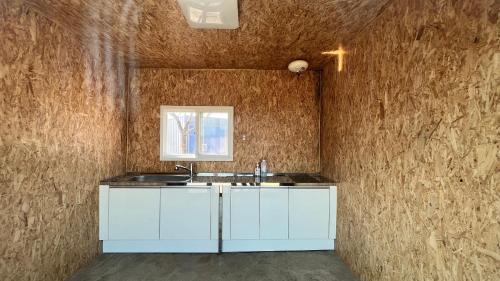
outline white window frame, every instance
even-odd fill
[[[170,106],[162,105],[160,108],[160,161],[233,161],[233,122],[234,108],[231,106]],[[182,157],[184,156],[176,157],[171,155],[167,155],[166,146],[166,139],[165,135],[167,132],[167,114],[170,112],[196,112],[197,117],[196,120],[196,132],[195,132],[197,139],[195,153],[195,157]],[[200,153],[201,141],[201,133],[199,132],[201,123],[202,113],[210,113],[213,112],[228,113],[228,155],[206,155]]]

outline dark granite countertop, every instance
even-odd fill
[[[179,176],[179,174],[161,173],[162,174],[142,173],[128,173],[128,174],[107,179],[100,182],[101,185],[109,185],[110,187],[125,186],[137,186],[141,187],[164,186],[204,186],[216,184],[225,184],[233,186],[248,187],[255,186],[253,187],[294,186],[331,186],[335,185],[334,181],[316,174],[296,173],[270,173],[267,177],[261,178],[248,173],[199,173],[193,176],[193,178],[185,180],[166,180],[158,179],[164,176]],[[190,176],[186,174],[187,178]]]

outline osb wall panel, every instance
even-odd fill
[[[228,69],[238,68],[255,69],[286,69],[289,62],[295,58],[307,59],[313,69],[321,69],[327,58],[320,53],[335,48],[339,43],[348,38],[355,36],[358,31],[369,24],[383,9],[389,0],[287,0],[238,0],[239,28],[232,30],[190,28],[184,17],[176,0],[156,0],[152,1],[132,0],[27,0],[32,7],[70,29],[82,39],[92,41],[94,36],[103,36],[115,42],[117,47],[110,50],[122,54],[132,63],[145,67],[185,68],[211,69],[215,68]]]
[[[323,72],[321,156],[322,174],[339,181],[338,218],[338,253],[363,280],[500,280],[500,259],[499,110],[500,60],[498,1],[417,1],[397,0],[354,42],[345,46],[348,52],[345,71],[339,73],[333,63]]]
[[[66,31],[14,1],[0,1],[0,8],[0,111],[0,280],[62,280],[87,263],[98,254],[98,181],[104,178],[125,173],[125,109],[124,96],[125,74],[120,74],[123,70],[112,57],[100,56],[99,51],[80,47],[79,43],[68,36]]]
[[[240,70],[179,70],[157,69],[137,69],[132,77],[129,104],[127,171],[149,172],[172,171],[176,162],[159,161],[160,105],[234,106],[234,162],[197,162],[197,171],[224,171],[228,172],[241,171],[252,172],[259,159],[265,158],[269,164],[269,170],[277,172],[319,172],[319,99],[316,93],[316,76],[314,72],[307,72],[299,76],[286,71]]]

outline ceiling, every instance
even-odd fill
[[[199,29],[190,28],[184,18],[176,0],[26,0],[27,4],[43,15],[67,28],[79,37],[84,43],[93,47],[99,46],[105,51],[123,56],[129,64],[139,67],[156,67],[198,69],[216,68],[229,69],[286,69],[288,63],[295,59],[306,59],[313,69],[321,69],[327,61],[333,59],[321,54],[322,51],[329,51],[350,40],[376,17],[391,0],[238,0],[240,28],[233,30]]]

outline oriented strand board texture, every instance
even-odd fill
[[[215,68],[228,69],[240,68],[253,69],[285,69],[291,60],[299,58],[308,60],[313,68],[321,69],[327,59],[321,52],[337,48],[339,44],[352,37],[360,30],[369,24],[383,9],[389,0],[238,0],[240,28],[233,30],[198,29],[189,27],[181,12],[176,0],[153,0],[149,1],[135,0],[26,0],[36,9],[50,18],[65,25],[83,40],[93,42],[95,36],[105,37],[117,46],[109,50],[123,55],[129,62],[145,67],[157,67],[191,69],[211,69]]]
[[[339,181],[338,232],[338,253],[363,280],[500,280],[500,213],[499,120],[500,58],[498,1],[471,0],[453,1],[420,1],[397,0],[363,33],[345,48],[348,52],[345,72],[337,72],[335,63],[330,64],[323,73],[321,157],[322,174]]]
[[[0,8],[0,158],[0,281],[16,280],[63,280],[93,259],[99,253],[98,232],[98,181],[104,178],[125,173],[125,112],[124,91],[126,79],[125,70],[114,58],[100,55],[98,50],[85,49],[64,30],[15,1],[0,1]]]
[[[252,172],[258,160],[264,158],[268,160],[270,172],[319,172],[319,98],[316,93],[316,72],[307,72],[299,76],[286,71],[242,70],[179,70],[157,69],[138,69],[132,77],[129,110],[127,170],[145,172],[173,171],[175,162],[159,161],[160,136],[159,115],[161,105],[234,106],[234,162],[197,162],[197,171]]]

